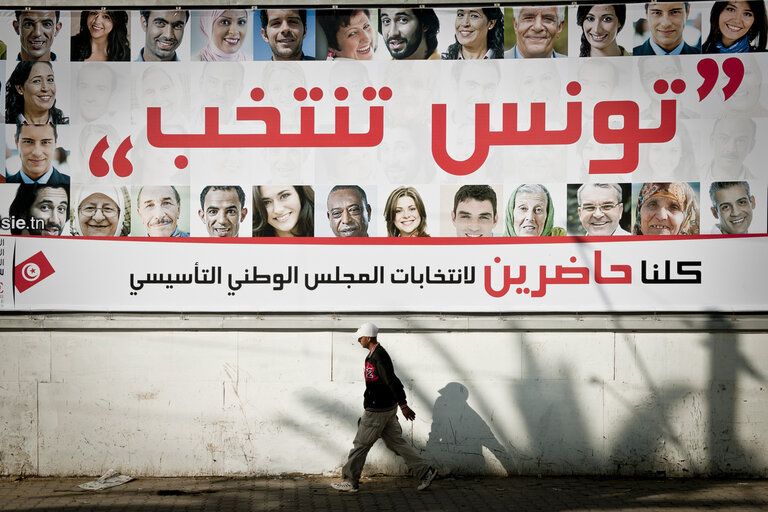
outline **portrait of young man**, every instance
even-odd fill
[[[56,185],[70,185],[70,176],[58,171],[53,165],[56,143],[58,135],[54,124],[25,124],[17,123],[15,138],[22,169],[17,173],[6,177],[7,183],[32,183]]]
[[[69,217],[70,189],[69,185],[24,184],[19,185],[16,194],[9,208],[9,215],[14,218],[24,220],[24,226],[17,225],[11,226],[11,235],[61,236],[68,224]]]
[[[261,9],[259,13],[261,25],[261,39],[268,45],[271,55],[270,60],[277,61],[290,61],[315,60],[313,56],[305,52],[305,45],[313,46],[314,35],[308,24],[308,11],[301,9]],[[260,50],[256,46],[254,58],[259,61]]]
[[[139,51],[136,62],[180,61],[177,51],[182,42],[186,27],[189,21],[189,10],[159,10],[155,11],[140,10],[140,23],[145,36],[144,45]]]
[[[382,36],[389,53],[394,60],[440,60],[440,54],[437,50],[437,35],[440,29],[439,20],[433,9],[385,8],[381,8],[379,18],[379,32]]]
[[[214,237],[238,237],[241,223],[245,220],[248,211],[245,205],[246,200],[244,191],[240,186],[232,185],[204,187],[200,195],[201,208],[198,212],[198,216],[204,224],[209,236]]]
[[[751,193],[749,184],[745,181],[735,181],[733,182],[713,182],[710,187],[709,193],[712,205],[710,209],[712,214],[718,222],[713,226],[712,234],[747,234],[752,223],[756,203],[755,196]]]
[[[697,46],[692,46],[685,42],[684,33],[690,12],[690,2],[650,2],[645,4],[645,17],[648,21],[650,36],[642,45],[634,47],[633,56],[696,54],[701,53],[700,40]]]
[[[15,19],[13,23],[14,30],[20,39],[20,50],[16,60],[23,61],[57,61],[57,56],[52,50],[52,46],[56,37],[62,28],[62,23],[60,19],[60,11],[15,11]]]
[[[498,222],[497,199],[496,193],[490,185],[464,185],[458,189],[453,198],[453,206],[451,212],[451,221],[457,237],[491,237]]]

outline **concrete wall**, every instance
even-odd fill
[[[768,329],[765,315],[722,317],[703,315],[656,316],[626,315],[490,317],[480,316],[372,316],[383,328],[379,339],[391,355],[418,419],[404,426],[407,437],[446,472],[495,474],[728,475],[768,476]],[[309,473],[336,473],[346,458],[362,406],[362,360],[365,354],[351,334],[364,317],[323,315],[251,317],[207,315],[0,315],[0,474],[97,475],[112,467],[128,474],[150,476]],[[377,444],[369,457],[369,472],[404,473],[402,462]]]

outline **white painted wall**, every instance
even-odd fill
[[[409,439],[446,472],[496,474],[575,474],[644,475],[664,472],[669,476],[743,474],[768,477],[768,335],[765,330],[739,332],[755,319],[709,321],[706,316],[688,330],[684,319],[631,318],[632,333],[616,316],[583,317],[382,317],[375,320],[385,327],[379,338],[392,357],[418,419],[403,427]],[[318,315],[283,320],[209,316],[179,319],[179,315],[114,319],[108,315],[0,316],[0,474],[97,475],[112,467],[131,475],[153,476],[306,473],[337,473],[346,458],[362,406],[362,361],[365,355],[351,334],[361,319]],[[402,473],[406,467],[378,444],[369,456],[369,472]]]

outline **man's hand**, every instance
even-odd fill
[[[405,405],[401,407],[401,411],[403,415],[406,419],[411,421],[415,420],[416,415],[414,411],[407,405]]]

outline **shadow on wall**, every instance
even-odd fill
[[[434,462],[439,465],[443,474],[450,474],[455,471],[459,473],[465,473],[474,468],[480,473],[489,473],[481,469],[487,466],[483,451],[484,447],[491,452],[509,475],[513,475],[513,458],[508,451],[498,440],[482,417],[468,404],[469,391],[465,386],[457,382],[451,382],[438,391],[440,395],[435,401],[432,413],[433,422],[426,446],[426,451]]]
[[[736,386],[746,378],[765,381],[765,377],[750,362],[740,347],[741,339],[734,323],[720,316],[708,326],[709,335],[702,341],[709,364],[705,377],[693,381],[675,377],[673,368],[685,366],[686,361],[668,362],[673,373],[660,377],[648,367],[638,346],[644,340],[616,333],[616,344],[623,343],[635,354],[634,365],[641,385],[623,382],[576,376],[567,361],[563,361],[559,372],[564,378],[545,383],[537,379],[514,381],[510,407],[518,408],[525,431],[505,432],[504,426],[493,422],[493,411],[500,406],[475,393],[471,401],[477,410],[469,405],[470,390],[460,382],[450,382],[440,390],[433,407],[433,421],[424,453],[439,465],[444,473],[463,474],[501,472],[487,454],[491,453],[507,474],[604,474],[634,476],[765,476],[764,455],[750,448],[750,440],[738,438],[738,410],[749,388]],[[605,401],[610,399],[615,410],[603,420],[603,434],[589,431],[587,419],[591,413],[581,407],[576,391],[586,378],[589,384],[600,386]],[[457,377],[469,379],[467,369],[451,354],[441,349],[437,340],[431,339],[436,354],[452,367]],[[539,363],[530,347],[523,341],[523,363],[528,374],[539,374]],[[412,392],[424,402],[428,394],[417,386]],[[611,415],[618,418],[620,425],[610,425]]]

